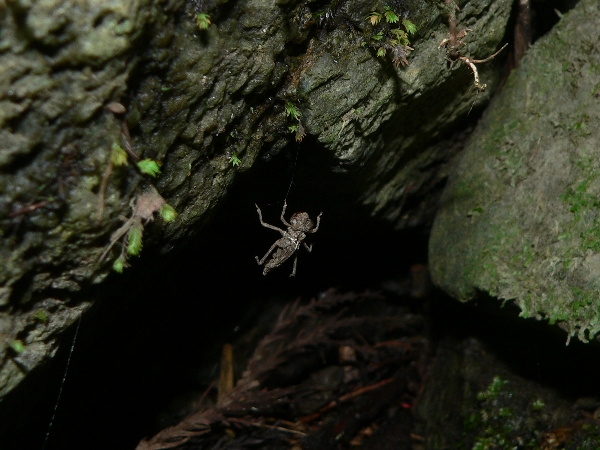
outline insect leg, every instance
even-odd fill
[[[305,243],[303,243],[303,244],[309,253],[310,252],[312,251],[312,244],[308,245]]]
[[[290,273],[290,277],[295,277],[296,273],[297,261],[297,254],[294,260],[293,269],[293,270],[291,274]]]
[[[320,224],[320,220],[323,213],[322,211],[318,216],[317,218],[317,222],[315,228],[312,228],[314,229],[307,231],[310,233],[315,233],[318,229]]]
[[[280,219],[281,219],[282,223],[284,223],[287,227],[291,227],[291,225],[285,220],[284,215],[287,207],[287,203],[285,199],[284,201],[284,204]]]
[[[265,223],[262,218],[262,214],[260,209],[255,203],[259,217],[260,222],[262,226],[275,230],[279,232],[283,235],[285,234],[285,231],[279,228],[269,224]]]
[[[276,241],[267,252],[262,259],[259,260],[258,256],[255,257],[258,264],[261,265],[262,265],[270,254],[278,245],[279,241]]]

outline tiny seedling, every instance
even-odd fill
[[[407,66],[409,53],[414,50],[410,45],[410,36],[414,35],[417,31],[416,25],[406,18],[401,21],[399,17],[389,6],[385,6],[383,13],[372,11],[366,18],[373,29],[371,34],[367,34],[366,39],[362,45],[371,47],[376,50],[377,57],[385,57],[389,51],[392,55],[392,59],[393,63],[396,68],[401,64]],[[385,17],[385,25],[401,23],[401,26],[394,28],[380,25]]]
[[[482,401],[490,399],[494,399],[497,398],[501,390],[508,382],[507,380],[503,380],[500,376],[495,376],[490,384],[486,390],[478,393],[477,396],[477,400]]]
[[[288,127],[288,130],[293,133],[295,133],[295,140],[300,143],[306,135],[304,128],[300,119],[302,115],[300,111],[288,100],[285,105],[285,113],[287,117],[294,121],[297,121],[297,124],[294,124]]]
[[[21,340],[17,339],[12,341],[9,344],[11,348],[14,352],[18,354],[21,353],[25,350],[25,345]]]
[[[120,274],[123,272],[124,268],[129,266],[124,256],[120,256],[114,261],[113,266],[113,270],[118,273]]]
[[[233,152],[233,153],[229,159],[229,161],[232,165],[234,167],[239,166],[241,162],[236,152]]]
[[[383,16],[382,14],[375,11],[373,11],[365,18],[372,24],[370,25],[375,26],[379,24]]]
[[[137,166],[142,173],[155,177],[162,172],[160,170],[161,163],[158,161],[148,158],[137,162]]]
[[[298,120],[301,116],[301,114],[299,110],[289,101],[287,101],[285,105],[285,110],[286,116],[287,116],[294,120]]]
[[[126,254],[129,256],[138,256],[142,249],[143,226],[141,221],[136,221],[131,227],[126,237],[127,244],[126,249]]]
[[[204,13],[198,13],[196,17],[196,24],[200,30],[207,30],[212,23],[209,15]]]
[[[384,9],[384,15],[387,23],[397,23],[399,20],[399,18],[394,11],[392,11],[390,7],[386,5]]]
[[[159,214],[163,220],[164,221],[168,223],[175,221],[178,215],[174,208],[168,204],[166,203],[161,206],[159,210]]]
[[[110,157],[110,162],[116,167],[127,165],[128,160],[128,156],[126,151],[120,146],[115,142],[114,142],[112,146]]]

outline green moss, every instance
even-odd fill
[[[43,310],[39,310],[34,314],[34,318],[38,321],[42,323],[47,323],[48,321],[48,317],[47,313]]]
[[[480,401],[492,399],[497,397],[500,392],[501,388],[507,384],[508,382],[500,377],[499,376],[495,376],[490,384],[486,390],[478,393],[476,398]]]
[[[212,23],[209,15],[205,13],[198,13],[196,17],[196,23],[197,27],[201,30],[207,30]]]
[[[142,246],[143,226],[141,222],[134,225],[129,231],[127,238],[127,246],[126,250],[127,254],[133,256],[137,256],[141,252]]]
[[[158,161],[148,158],[137,162],[137,166],[142,173],[155,177],[162,172],[160,170],[161,163]]]
[[[17,339],[18,340],[14,340],[9,343],[10,348],[17,354],[22,353],[25,349],[25,345],[21,340]]]
[[[540,445],[537,441],[542,434],[538,431],[547,429],[547,416],[543,414],[545,403],[540,399],[528,399],[522,395],[515,395],[510,388],[510,383],[499,376],[495,376],[487,388],[477,394],[477,410],[464,416],[461,449],[497,450],[530,449],[539,449]]]
[[[125,150],[114,141],[112,148],[110,156],[110,160],[115,167],[123,166],[127,164],[128,156]]]
[[[175,221],[178,215],[174,208],[168,204],[164,203],[159,210],[159,214],[164,221],[168,223],[171,222]]]
[[[296,121],[299,120],[302,115],[300,111],[289,101],[287,101],[285,105],[285,112],[286,116],[290,117],[291,119]]]
[[[127,264],[125,258],[121,256],[115,260],[113,264],[113,270],[118,273],[122,273]]]
[[[545,406],[545,405],[544,401],[540,398],[537,398],[532,402],[531,407],[533,410],[538,411],[542,410]]]

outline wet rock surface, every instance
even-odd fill
[[[407,67],[395,67],[390,55],[378,58],[370,36],[366,16],[372,10],[384,12],[383,2],[337,1],[320,5],[312,2],[222,1],[188,2],[172,1],[121,3],[9,2],[2,13],[0,69],[2,73],[0,128],[0,224],[3,236],[0,246],[0,331],[3,337],[0,370],[0,395],[8,393],[34,368],[53,357],[66,328],[96,301],[95,286],[104,283],[118,249],[102,261],[98,260],[136,196],[152,183],[180,215],[173,225],[149,224],[143,237],[147,249],[157,244],[164,251],[186,245],[215,213],[236,177],[253,166],[260,152],[267,161],[293,153],[294,134],[288,130],[295,123],[284,113],[288,101],[298,109],[306,136],[300,150],[307,154],[311,181],[306,191],[328,192],[330,202],[342,195],[364,214],[375,214],[401,228],[431,221],[436,201],[434,193],[446,175],[445,166],[463,142],[460,123],[473,103],[483,106],[493,89],[475,96],[467,67],[447,70],[443,50],[436,48],[447,32],[446,9],[424,1],[395,2],[393,6],[401,18],[409,18],[420,30],[410,39],[414,48]],[[495,50],[503,37],[510,10],[510,0],[460,2],[459,24],[474,30],[464,50],[481,58]],[[150,158],[162,163],[162,174],[155,180],[135,169],[135,158]],[[110,156],[115,145],[131,150],[129,166],[112,168]],[[491,87],[498,81],[501,61],[482,68],[481,75]],[[115,115],[105,107],[116,100],[126,106],[126,115]],[[195,20],[198,13],[209,14],[212,24],[201,30]],[[380,28],[387,33],[392,24],[385,22]]]
[[[215,376],[214,349],[258,316],[247,312],[273,298],[310,297],[334,285],[351,289],[379,286],[383,276],[397,277],[407,263],[424,262],[423,244],[452,161],[463,146],[504,71],[505,53],[478,68],[487,92],[475,92],[473,75],[463,63],[449,69],[441,42],[448,34],[448,6],[424,0],[380,2],[331,1],[171,1],[124,3],[8,2],[0,17],[0,165],[0,346],[0,434],[21,445],[42,442],[68,359],[74,358],[49,448],[129,447],[190,412],[188,390],[204,389]],[[456,202],[458,215],[440,232],[458,184],[450,184],[432,243],[434,280],[454,296],[465,299],[478,289],[516,301],[532,317],[549,317],[584,339],[595,333],[593,262],[595,219],[593,137],[597,42],[587,38],[598,7],[584,0],[545,38],[512,77],[497,103],[504,106],[484,119],[483,134],[492,118],[505,114],[491,164],[463,159],[457,177],[470,165],[488,177],[468,185],[485,197]],[[553,209],[536,196],[535,217],[549,230],[551,212],[569,232],[536,240],[530,235],[506,241],[505,266],[492,259],[502,280],[495,285],[464,271],[465,264],[488,271],[490,262],[474,257],[482,240],[497,249],[497,241],[463,231],[465,221],[486,230],[517,190],[549,178],[544,168],[551,165],[564,178],[552,183],[561,206]],[[286,264],[263,279],[253,257],[272,245],[273,234],[259,225],[254,202],[260,205],[268,223],[277,223],[284,198],[292,211],[324,212],[321,227],[313,238],[316,253],[299,255],[297,278],[290,281]],[[140,195],[154,188],[180,215],[175,223],[144,223],[144,251],[122,275],[109,276],[119,245],[102,262],[98,261]],[[483,409],[497,415],[506,405],[482,403],[475,393],[487,391],[497,375],[515,392],[526,392],[515,375],[498,365],[498,374],[474,375],[465,385],[464,362],[487,352],[485,344],[466,340],[440,347],[439,359],[458,369],[447,397],[469,385],[469,414],[481,425],[468,441],[486,437]],[[461,48],[465,55],[482,59],[495,52],[510,34],[511,1],[458,1],[457,27],[472,29]],[[391,50],[382,58],[375,30],[390,33],[391,22],[372,29],[367,18],[372,11],[384,12],[386,5],[418,26],[405,67]],[[415,419],[401,403],[381,408],[380,433],[362,441],[382,448],[395,440],[394,431]],[[535,424],[547,432],[579,421],[590,429],[590,417],[565,413],[574,397],[540,390],[545,403],[561,413]],[[162,163],[156,179],[139,172],[130,153],[127,167],[112,167],[110,156],[115,144]],[[86,412],[107,430],[130,430],[125,442],[105,434],[96,440]],[[541,288],[542,300],[524,295],[534,273],[552,280]],[[430,423],[440,382],[431,386],[423,434],[436,436]],[[543,297],[556,278],[569,312]],[[187,405],[157,424],[157,417],[177,395]],[[567,155],[543,145],[548,135],[580,152]],[[495,183],[504,189],[504,202],[489,204],[488,186]],[[563,91],[556,98],[569,110],[559,115],[547,99],[554,94],[553,82]],[[515,196],[519,220],[529,213],[525,192]],[[405,440],[410,428],[404,427],[402,445],[425,445],[421,435]],[[488,157],[493,145],[476,150],[477,136],[467,151]],[[527,133],[525,126],[537,119],[542,138]],[[209,13],[211,24],[200,30],[196,14]],[[125,105],[125,115],[106,110],[116,100]],[[323,439],[335,446],[335,433],[327,429]],[[445,347],[460,354],[455,359],[442,353]],[[254,337],[267,332],[263,324],[253,331]],[[460,259],[470,241],[474,252]],[[525,407],[536,400],[523,394]],[[405,279],[394,288],[405,292]],[[272,318],[273,309],[259,313]],[[554,163],[543,163],[551,153]]]

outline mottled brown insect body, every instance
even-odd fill
[[[292,256],[302,245],[311,253],[312,247],[303,242],[306,237],[307,233],[315,233],[319,228],[322,212],[317,216],[317,225],[313,228],[313,223],[306,212],[301,212],[293,214],[289,223],[285,220],[284,216],[287,205],[285,201],[280,219],[287,228],[287,231],[263,222],[261,209],[256,205],[257,210],[261,224],[265,227],[275,230],[281,233],[283,236],[274,243],[262,259],[256,258],[257,264],[262,265],[272,252],[277,248],[271,259],[264,265],[263,275],[266,275],[270,270],[279,266]],[[294,260],[293,270],[290,276],[295,276],[297,263],[297,254]]]

